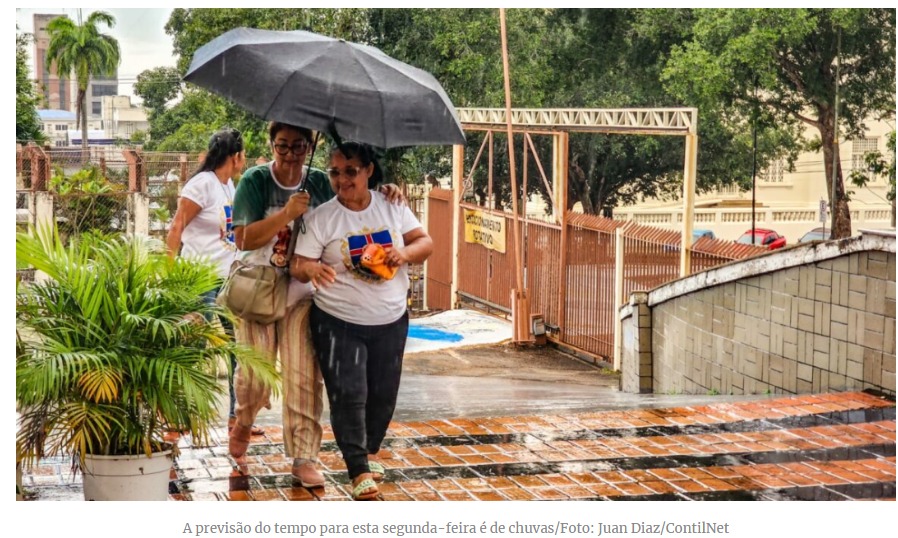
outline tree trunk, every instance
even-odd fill
[[[81,122],[82,140],[82,164],[87,165],[89,158],[89,150],[87,126],[86,97],[86,90],[78,89],[78,104],[77,109],[79,110]]]
[[[573,155],[570,161],[569,186],[574,195],[568,198],[568,209],[571,209],[578,200],[581,204],[583,213],[588,214],[595,214],[595,210],[592,204],[588,179],[586,174],[576,161],[577,157]]]
[[[834,218],[832,222],[832,238],[837,239],[851,236],[851,218],[848,203],[845,197],[845,190],[838,146],[835,141],[834,113],[833,109],[820,107],[820,114],[819,128],[821,135],[827,190],[827,196],[830,201],[830,207],[834,214]],[[835,179],[836,183],[835,194],[835,200],[833,200],[833,166],[836,170]]]

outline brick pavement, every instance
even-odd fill
[[[392,424],[380,457],[388,473],[380,489],[385,500],[849,500],[895,498],[895,402],[869,394],[853,392],[811,395],[687,407],[623,410],[575,414],[432,420]],[[225,429],[213,431],[213,446],[195,447],[184,437],[171,484],[171,500],[350,500],[344,465],[328,428],[319,458],[329,483],[323,488],[311,489],[293,486],[280,427],[266,427],[264,435],[253,437],[246,457],[237,462],[228,456]],[[34,500],[81,500],[80,476],[72,477],[68,460],[45,461],[25,475],[25,486]]]

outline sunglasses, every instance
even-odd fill
[[[361,168],[352,166],[348,166],[342,170],[336,167],[327,169],[327,173],[331,179],[336,179],[343,175],[350,179],[355,179],[361,170]]]
[[[309,148],[311,144],[307,141],[300,141],[290,145],[284,143],[274,144],[273,146],[276,152],[280,155],[287,155],[289,151],[295,154],[304,154]]]

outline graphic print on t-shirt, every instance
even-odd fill
[[[364,248],[366,245],[374,243],[380,244],[386,251],[392,248],[393,241],[389,230],[385,228],[378,231],[371,231],[365,228],[363,230],[353,235],[348,235],[342,244],[341,249],[346,267],[354,277],[373,282],[379,282],[383,281],[381,277],[374,274],[368,269],[362,266],[360,263]]]
[[[272,248],[272,253],[269,260],[271,264],[276,267],[283,268],[287,266],[288,256],[288,252],[291,234],[291,229],[289,226],[285,226],[279,230],[276,236],[276,240]]]
[[[236,250],[235,238],[233,230],[233,210],[232,205],[228,204],[223,206],[222,211],[220,216],[222,224],[220,231],[220,239],[226,249],[232,251]]]

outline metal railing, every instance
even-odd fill
[[[522,218],[523,263],[531,314],[542,314],[553,340],[592,355],[609,358],[613,355],[614,333],[618,309],[632,291],[651,289],[680,277],[680,233],[635,223],[569,212],[561,225]],[[514,242],[507,236],[505,254],[464,240],[464,224],[459,222],[455,231],[458,235],[458,298],[491,311],[510,314],[513,285]],[[428,261],[428,285],[438,285],[442,298],[438,303],[435,295],[428,294],[430,308],[451,308],[453,299],[445,291],[451,287],[451,234],[443,233],[451,219],[451,191],[435,190],[430,193],[430,231],[435,243],[435,252],[442,253]],[[703,237],[692,245],[692,272],[766,252],[763,248]],[[475,209],[505,218],[506,230],[511,229],[511,214],[461,202],[460,209]],[[622,266],[617,268],[617,230],[622,229]],[[615,291],[615,273],[619,270],[622,275],[622,289]]]

